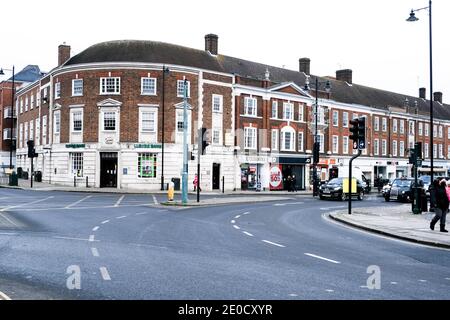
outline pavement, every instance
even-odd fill
[[[399,204],[393,207],[370,207],[353,209],[350,216],[347,210],[341,210],[328,214],[332,219],[358,228],[392,237],[417,243],[450,249],[450,233],[443,233],[439,231],[439,222],[435,227],[434,231],[429,228],[430,222],[435,213],[427,212],[420,214],[413,214],[411,211],[411,204]]]

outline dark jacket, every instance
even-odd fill
[[[441,209],[441,210],[446,211],[449,209],[449,199],[448,199],[445,187],[440,185],[437,189],[436,192],[435,197],[436,195],[436,206]]]

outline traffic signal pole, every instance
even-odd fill
[[[358,154],[354,156],[350,159],[349,166],[349,188],[348,207],[348,214],[351,214],[352,206],[352,166],[353,160],[354,160],[360,156],[362,151],[360,150],[362,149],[358,149]],[[343,191],[344,193],[344,190]]]
[[[353,161],[361,155],[362,150],[366,148],[366,117],[359,117],[359,118],[351,120],[350,123],[352,127],[349,130],[351,134],[349,138],[354,141],[353,144],[353,149],[357,149],[358,153],[350,159],[349,166],[349,179],[348,214],[351,214],[352,204],[352,165]]]
[[[197,171],[197,191],[196,189],[197,197],[197,202],[200,202],[200,160],[202,152],[203,136],[203,132],[202,128],[198,128],[198,152]]]

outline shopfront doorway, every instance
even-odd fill
[[[117,152],[100,152],[100,187],[102,188],[104,187],[117,188],[117,171],[118,157]]]
[[[256,189],[258,180],[258,165],[256,164],[242,164],[241,167],[241,189],[244,190],[252,190]]]
[[[213,173],[212,180],[213,178],[212,185],[212,189],[215,190],[219,190],[220,188],[220,164],[218,163],[213,163]]]

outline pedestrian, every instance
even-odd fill
[[[445,228],[446,216],[449,209],[449,199],[447,195],[446,188],[447,184],[445,179],[443,179],[437,182],[439,183],[434,183],[435,193],[435,215],[430,224],[430,229],[433,230],[436,223],[440,220],[440,232],[449,232]]]
[[[295,192],[293,191],[297,192],[298,190],[297,191],[296,181],[296,177],[294,174],[292,177],[292,191]]]
[[[201,189],[198,185],[198,176],[199,175],[195,174],[194,181],[193,180],[194,188],[194,193],[197,189],[197,187],[199,187],[199,191],[201,191]]]
[[[286,184],[287,182],[287,188],[288,192],[291,192],[292,179],[290,175],[287,177],[287,179]]]

